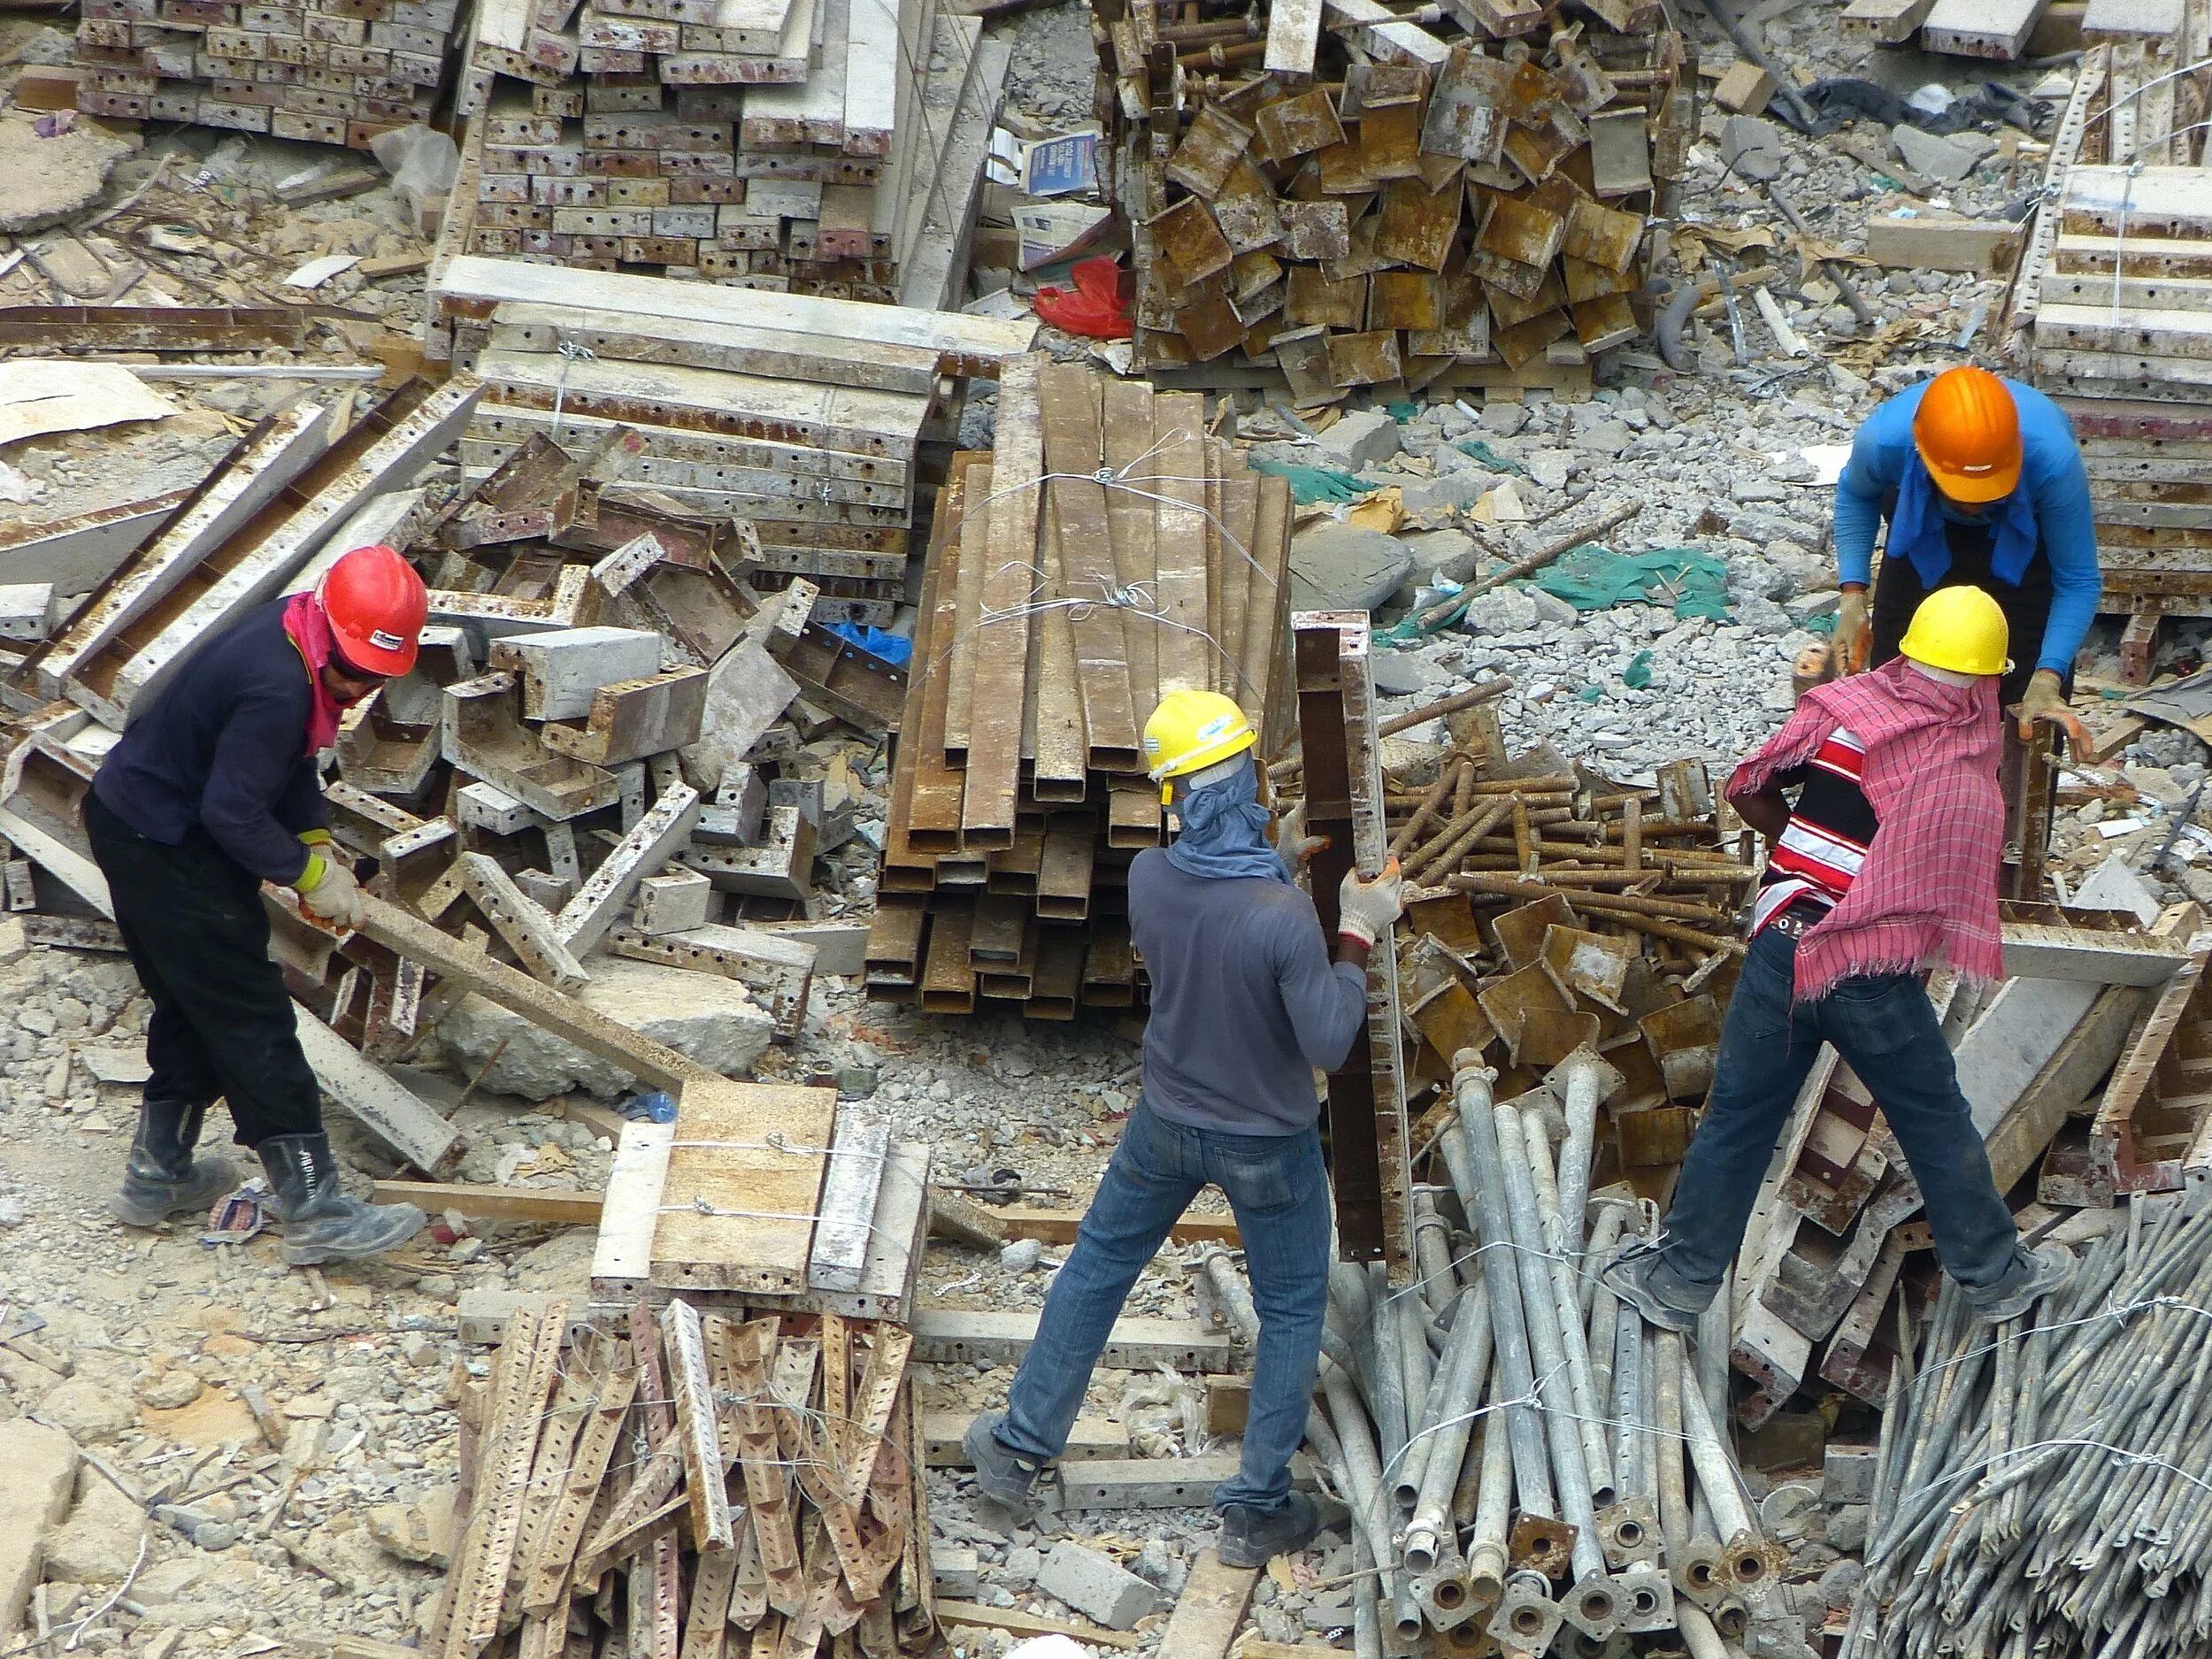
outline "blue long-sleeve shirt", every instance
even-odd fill
[[[257,877],[288,886],[303,873],[308,854],[296,836],[327,825],[316,766],[303,750],[313,695],[305,663],[282,626],[285,600],[259,607],[193,653],[150,706],[138,711],[102,764],[92,786],[104,803],[140,834],[168,845],[180,844],[195,826],[203,826],[224,852]]]
[[[1317,1120],[1320,1108],[1312,1072],[1342,1065],[1365,1020],[1367,974],[1351,964],[1333,963],[1311,899],[1300,889],[1261,878],[1202,878],[1171,864],[1163,849],[1139,853],[1127,875],[1130,929],[1154,988],[1143,1048],[1145,1099],[1161,1117],[1191,1126],[1240,1135],[1284,1135],[1302,1133]]]
[[[2096,611],[2101,588],[2087,476],[2070,426],[2064,413],[2048,396],[2016,380],[2004,380],[2018,410],[2024,461],[2017,490],[2026,493],[2035,511],[2042,552],[2052,572],[2053,599],[2036,665],[2067,674]],[[1915,455],[1911,424],[1929,382],[1923,380],[1885,401],[1861,426],[1836,489],[1834,530],[1839,581],[1866,583],[1878,526]],[[1943,503],[1939,493],[1936,510],[1952,522],[1978,522]]]

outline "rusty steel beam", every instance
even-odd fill
[[[1310,865],[1312,892],[1325,938],[1335,937],[1338,888],[1346,872],[1356,867],[1366,877],[1379,874],[1389,856],[1366,614],[1322,611],[1293,615],[1294,659],[1310,834],[1328,838]],[[1329,1076],[1327,1114],[1341,1255],[1348,1261],[1386,1261],[1393,1283],[1410,1282],[1413,1268],[1409,1171],[1394,953],[1388,939],[1379,941],[1370,960],[1367,1026],[1342,1066]]]
[[[315,320],[306,311],[288,307],[138,307],[89,305],[31,305],[0,308],[0,344],[67,349],[95,347],[109,349],[189,352],[297,347],[303,344]],[[302,365],[303,378],[311,378],[315,365]]]

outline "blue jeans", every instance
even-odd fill
[[[1214,1507],[1272,1510],[1288,1497],[1290,1458],[1303,1440],[1317,1363],[1331,1247],[1331,1206],[1317,1127],[1289,1136],[1241,1135],[1196,1129],[1162,1118],[1140,1098],[1046,1302],[1034,1340],[1013,1383],[999,1440],[1018,1455],[1041,1464],[1061,1455],[1100,1354],[1131,1287],[1195,1195],[1210,1183],[1224,1190],[1236,1216],[1261,1327],[1239,1474],[1214,1489]]]
[[[1917,975],[1886,974],[1847,978],[1815,1002],[1793,1001],[1795,940],[1770,926],[1752,940],[1725,1018],[1711,1097],[1683,1164],[1666,1220],[1653,1287],[1669,1304],[1693,1308],[1709,1301],[1740,1243],[1770,1156],[1824,1041],[1832,1045],[1877,1100],[1920,1188],[1939,1259],[1951,1276],[1969,1289],[1992,1289],[2006,1278],[2019,1248],[2014,1220],[1996,1188],[1983,1141],[1957,1085],[1954,1059]]]

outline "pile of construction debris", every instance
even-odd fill
[[[431,623],[417,669],[349,710],[336,743],[339,779],[327,792],[339,843],[378,864],[369,921],[342,945],[272,898],[280,956],[289,971],[312,1061],[329,1092],[425,1173],[458,1156],[453,1128],[370,1063],[414,1050],[431,1032],[480,1068],[488,1087],[540,1098],[580,1086],[611,1094],[634,1078],[662,1087],[748,1066],[771,1038],[800,1030],[820,946],[856,945],[858,926],[816,926],[815,864],[851,842],[867,749],[833,739],[841,709],[874,741],[902,676],[810,620],[810,583],[765,595],[742,584],[752,541],[744,525],[618,503],[605,493],[640,440],[618,428],[576,455],[534,434],[478,485],[425,474],[429,463],[467,430],[480,384],[459,377],[403,388],[333,443],[326,411],[309,403],[265,426],[16,672],[18,685],[47,699],[19,718],[2,834],[97,909],[105,893],[84,851],[75,809],[114,733],[199,639],[280,590],[298,590],[348,546],[388,540],[431,572]],[[695,1060],[660,1041],[679,1034]]]
[[[152,0],[88,0],[77,30],[78,108],[89,114],[162,122],[180,122],[365,150],[378,134],[430,119],[444,81],[461,0],[380,0],[327,4],[299,0],[250,6],[192,0],[158,5]]]
[[[617,4],[508,0],[475,10],[457,107],[470,122],[448,227],[453,251],[525,257],[575,269],[664,271],[745,287],[935,308],[963,298],[969,236],[1010,54],[1002,43],[983,41],[980,22],[918,0],[669,0]]]
[[[427,338],[432,356],[479,375],[486,388],[463,458],[479,466],[503,460],[533,434],[591,442],[621,425],[638,438],[614,496],[749,524],[745,572],[761,588],[780,588],[800,575],[818,585],[816,618],[888,627],[905,594],[911,533],[960,419],[964,375],[989,375],[1029,347],[1036,325],[819,298],[726,292],[716,286],[458,256],[432,276]],[[875,729],[896,725],[896,695],[875,704]]]
[[[1612,32],[1554,32],[1540,56],[1519,39],[1551,27],[1551,12],[1531,0],[1446,7],[1469,38],[1454,43],[1369,0],[1281,0],[1253,19],[1217,6],[1168,24],[1147,6],[1097,6],[1102,104],[1118,114],[1118,195],[1133,230],[1137,365],[1150,373],[1189,366],[1191,384],[1224,384],[1224,374],[1271,368],[1301,405],[1338,402],[1355,388],[1446,388],[1553,384],[1548,375],[1639,334],[1629,298],[1643,288],[1643,238],[1659,190],[1681,175],[1695,129],[1695,62],[1655,5],[1600,8]]]

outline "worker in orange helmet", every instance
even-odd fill
[[[266,1175],[288,1262],[306,1264],[372,1256],[403,1242],[425,1224],[413,1205],[371,1205],[344,1194],[323,1124],[319,1089],[296,1033],[294,1008],[280,969],[269,957],[270,928],[261,884],[295,889],[304,910],[339,927],[358,924],[362,900],[351,863],[334,844],[320,790],[318,756],[334,743],[342,710],[413,666],[428,608],[423,579],[394,548],[375,544],[343,553],[311,589],[261,606],[197,648],[149,705],[142,705],[97,772],[86,804],[86,824],[123,941],[153,1008],[145,1039],[150,1072],[114,1216],[127,1225],[153,1226],[172,1215],[204,1210],[233,1187],[234,1171],[222,1159],[194,1156],[206,1112],[219,1097],[229,1106],[237,1143],[254,1149]]]
[[[1907,388],[1882,403],[1861,426],[1836,489],[1834,528],[1841,597],[1834,641],[1846,672],[1892,660],[1921,600],[1938,588],[1970,584],[1993,595],[2003,610],[2015,646],[2015,664],[1998,687],[2001,704],[2015,712],[2024,742],[2037,719],[2055,720],[2082,736],[2068,709],[2074,658],[2097,609],[2101,586],[2086,472],[2067,417],[2051,399],[2026,385],[1964,365]],[[1886,518],[1889,533],[1879,579],[1870,577],[1876,534]]]

